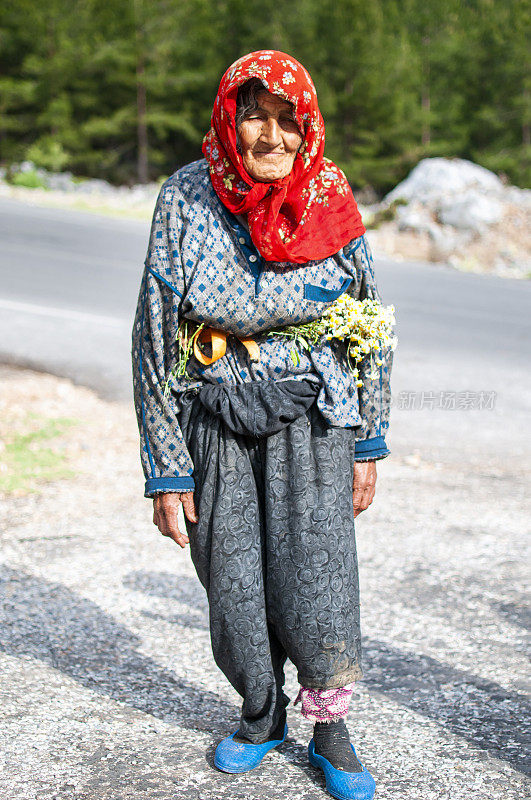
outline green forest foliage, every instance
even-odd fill
[[[126,183],[142,182],[172,173],[178,167],[201,156],[201,139],[208,128],[212,104],[222,73],[233,60],[254,49],[273,48],[291,53],[309,69],[316,85],[327,132],[327,155],[341,166],[356,189],[371,186],[380,193],[392,188],[422,157],[440,155],[469,158],[523,186],[531,184],[531,76],[529,66],[530,0],[298,0],[288,3],[277,0],[4,0],[0,12],[0,160],[5,166],[29,158],[42,167]]]

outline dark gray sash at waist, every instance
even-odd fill
[[[200,388],[197,393],[201,403],[212,414],[222,419],[229,428],[236,433],[258,437],[274,434],[307,412],[320,390],[320,382],[305,380],[259,381],[240,384],[208,384]]]

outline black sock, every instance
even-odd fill
[[[286,712],[284,711],[281,715],[278,722],[276,727],[268,737],[266,741],[279,740],[283,738],[287,716],[286,718]],[[239,736],[239,731],[232,739],[237,743],[248,743],[251,741],[243,736]]]
[[[334,722],[319,722],[315,723],[313,736],[315,748],[315,752],[328,760],[334,768],[348,772],[362,772],[362,767],[351,747],[349,735],[344,719]]]

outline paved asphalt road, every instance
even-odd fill
[[[388,441],[393,456],[378,463],[377,501],[356,522],[361,569],[365,672],[348,720],[354,739],[377,778],[380,800],[524,800],[529,763],[523,749],[527,726],[525,637],[528,624],[525,591],[529,511],[528,493],[530,380],[529,375],[529,283],[461,274],[446,268],[377,260],[376,273],[383,300],[396,306],[400,342],[392,369],[393,405]],[[290,708],[290,739],[254,775],[226,776],[212,769],[213,744],[237,724],[238,699],[210,658],[207,605],[187,552],[178,551],[153,530],[150,504],[143,499],[133,409],[92,398],[71,402],[94,432],[86,435],[84,472],[38,496],[0,501],[0,590],[4,595],[0,656],[3,719],[0,742],[6,769],[0,780],[0,795],[18,800],[257,800],[316,800],[327,797],[322,780],[307,767],[306,748],[311,726]],[[92,386],[107,398],[130,403],[129,334],[149,231],[145,224],[4,202],[0,200],[0,360],[30,364]],[[477,403],[482,391],[488,407],[437,408],[440,392],[463,392],[457,400]],[[294,668],[288,667],[289,696],[297,690]],[[100,432],[114,443],[101,453]]]
[[[456,458],[455,442],[481,457],[497,451],[502,458],[525,457],[528,449],[527,422],[531,398],[529,335],[530,331],[531,283],[494,277],[462,274],[443,266],[413,264],[377,259],[376,274],[383,301],[396,304],[399,341],[393,369],[393,412],[389,443],[402,452],[423,454],[428,447],[436,459]],[[148,223],[103,217],[85,212],[34,207],[4,198],[0,202],[0,361],[26,365],[65,376],[90,386],[109,399],[130,400],[130,332],[149,232]],[[470,405],[481,402],[479,392],[485,392],[487,408],[439,409],[440,392],[469,392]]]

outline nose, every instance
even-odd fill
[[[280,127],[277,120],[271,116],[264,121],[262,128],[262,137],[272,148],[280,144],[282,140]]]

